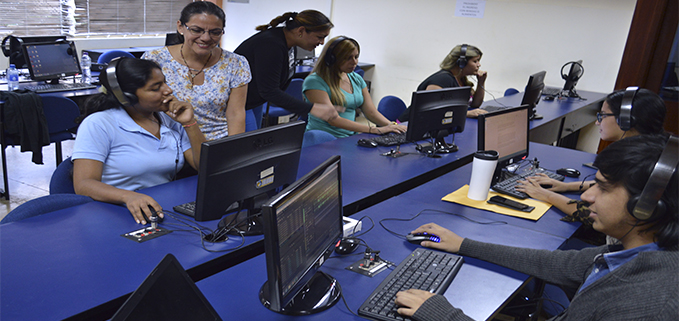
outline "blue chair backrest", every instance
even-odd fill
[[[86,196],[74,194],[54,194],[37,198],[24,203],[8,213],[0,222],[2,224],[17,221],[55,211],[94,201],[93,199]]]
[[[102,64],[107,64],[113,59],[119,57],[123,57],[134,58],[134,55],[126,51],[120,50],[109,50],[99,56],[97,60],[97,63]]]
[[[321,130],[310,130],[304,133],[302,148],[311,146],[329,141],[337,139],[336,137],[329,133],[325,131]]]
[[[53,134],[66,131],[72,131],[74,132],[78,125],[75,121],[80,115],[80,110],[77,104],[72,99],[57,95],[41,95],[43,106],[43,111],[46,118],[49,131],[49,134]]]
[[[513,88],[509,88],[505,91],[504,96],[508,96],[513,95],[519,93],[519,91],[517,89]]]
[[[59,164],[53,174],[50,180],[49,189],[49,194],[75,194],[73,183],[73,164],[70,156],[68,158]]]
[[[384,96],[380,101],[378,105],[378,111],[384,116],[391,121],[395,121],[407,108],[405,104],[399,97],[393,96]]]

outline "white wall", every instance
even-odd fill
[[[477,45],[483,52],[482,69],[489,71],[486,88],[498,98],[509,87],[524,89],[529,74],[542,70],[547,70],[546,85],[561,86],[560,67],[570,60],[584,59],[585,74],[578,84],[577,89],[604,92],[612,91],[621,59],[636,1],[630,0],[487,0],[483,18],[462,18],[454,16],[456,0],[250,0],[249,4],[223,1],[227,17],[227,29],[221,45],[228,50],[234,50],[239,43],[254,33],[254,26],[267,23],[275,17],[287,11],[318,10],[329,16],[335,25],[330,36],[347,35],[360,42],[362,50],[360,60],[376,64],[375,68],[366,72],[366,78],[372,80],[373,98],[376,102],[385,95],[397,95],[409,103],[412,92],[423,79],[437,70],[440,62],[454,45],[461,43]],[[78,50],[87,49],[163,45],[163,38],[129,38],[125,39],[77,39]],[[0,59],[0,68],[6,68],[7,59]]]
[[[483,19],[454,17],[455,0],[339,0],[333,2],[332,20],[335,26],[330,36],[343,34],[357,39],[361,44],[361,60],[377,64],[372,75],[374,101],[386,95],[397,95],[409,103],[412,92],[425,77],[438,70],[439,63],[456,44],[465,43],[476,45],[483,51],[482,69],[489,71],[485,87],[499,98],[507,87],[524,88],[529,74],[542,70],[547,70],[546,85],[563,86],[559,68],[565,63],[572,60],[583,59],[585,73],[578,85],[577,89],[604,92],[612,91],[624,48],[636,0],[487,0]],[[486,94],[486,100],[493,99]]]

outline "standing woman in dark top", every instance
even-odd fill
[[[290,51],[295,45],[312,52],[316,46],[323,44],[333,25],[323,13],[313,10],[306,10],[301,12],[288,12],[275,18],[268,24],[255,27],[259,32],[244,41],[236,48],[234,52],[246,57],[250,65],[252,76],[252,80],[249,85],[247,95],[246,110],[252,109],[261,105],[266,102],[283,108],[294,113],[309,113],[331,123],[338,115],[336,108],[343,109],[328,104],[310,103],[295,98],[284,91],[289,83],[294,71],[294,61],[290,59]],[[281,27],[277,27],[281,24],[285,25]]]
[[[486,71],[480,70],[480,61],[483,54],[479,48],[471,45],[463,44],[455,46],[439,65],[441,69],[428,77],[418,86],[417,90],[433,90],[445,88],[468,86],[472,87],[472,94],[471,101],[469,105],[472,109],[467,112],[467,117],[476,117],[480,114],[486,113],[486,111],[478,108],[483,102],[485,92],[484,87],[487,75]],[[470,76],[476,76],[478,87],[474,89],[474,84],[467,78]],[[402,121],[407,120],[409,110],[406,110],[398,119]]]

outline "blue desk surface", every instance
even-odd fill
[[[372,249],[381,251],[380,256],[397,264],[417,247],[383,229],[378,222],[385,218],[411,218],[424,209],[435,209],[450,212],[446,213],[427,211],[411,221],[385,221],[384,226],[397,233],[406,234],[416,227],[429,222],[435,222],[456,232],[462,236],[481,241],[506,245],[551,250],[557,249],[575,230],[579,224],[558,221],[562,215],[555,209],[550,209],[547,214],[537,221],[524,220],[441,201],[442,196],[467,183],[470,173],[458,174],[470,166],[464,167],[418,187],[397,197],[387,200],[355,214],[354,219],[369,216],[376,224],[372,231],[362,236]],[[258,298],[260,287],[266,280],[265,257],[261,255],[196,283],[223,318],[267,320],[286,320],[294,318],[274,313],[262,306]],[[445,294],[448,300],[474,318],[479,320],[489,318],[519,289],[528,276],[493,264],[470,258],[465,258],[465,263]],[[360,254],[329,259],[321,269],[336,278],[342,287],[349,307],[355,312],[372,291],[387,276],[388,270],[370,278],[344,269],[360,259]],[[573,151],[544,145],[532,144],[536,156],[544,158],[543,162],[556,164],[562,155]],[[335,307],[321,313],[306,317],[314,320],[343,319],[360,319],[349,313],[343,303],[339,302]],[[582,153],[583,161],[589,161],[594,155]],[[367,219],[363,221],[364,231],[371,225]],[[494,224],[480,224],[472,221],[487,223]]]
[[[168,252],[174,254],[190,274],[195,274],[217,262],[229,261],[230,253],[213,253],[202,250],[199,234],[182,226],[170,225],[177,222],[167,216],[162,226],[176,231],[139,244],[120,235],[138,229],[141,225],[135,224],[125,207],[105,203],[93,202],[82,205],[7,224],[0,225],[0,277],[2,289],[0,296],[0,320],[30,320],[63,319],[128,294],[136,288]],[[171,200],[195,197],[195,184],[191,187],[179,181],[155,187],[146,191],[164,206]],[[213,250],[222,250],[240,245],[241,237],[234,237],[225,243],[207,247]],[[246,238],[245,245],[261,240],[261,236]],[[200,223],[214,230],[218,221]],[[230,260],[239,262],[242,258]]]
[[[262,253],[261,237],[247,237],[245,249],[224,254],[207,252],[202,249],[197,233],[180,231],[139,244],[119,236],[138,228],[125,207],[95,202],[0,226],[0,262],[1,298],[0,319],[48,319],[65,318],[102,305],[115,306],[114,302],[134,290],[166,253],[173,253],[194,278],[199,279],[210,275]],[[472,153],[476,150],[477,120],[468,119],[465,132],[456,135],[455,141],[460,151],[438,158],[428,158],[415,154],[397,158],[381,156],[391,148],[370,149],[357,147],[355,141],[369,135],[363,134],[310,147],[303,150],[298,176],[303,175],[331,156],[338,154],[342,156],[345,212],[350,214],[363,210],[449,172],[470,162]],[[155,198],[163,208],[169,209],[176,205],[195,200],[197,177],[192,177],[142,191]],[[509,217],[510,227],[504,227],[508,234],[522,235],[526,229]],[[420,204],[418,193],[428,194],[425,190],[416,189],[406,194],[411,204]],[[548,248],[557,248],[569,232],[567,231],[549,236],[554,244]],[[398,261],[413,249],[406,245],[405,250],[384,258]],[[224,245],[215,245],[214,249],[232,248],[241,242],[234,238]],[[592,100],[562,110],[554,105],[562,114],[574,108],[582,108]],[[401,151],[415,153],[414,144],[402,146]],[[445,184],[446,178],[442,177],[432,184]],[[218,222],[212,221],[202,224],[214,228]],[[551,226],[538,220],[540,226],[546,230]],[[547,159],[542,159],[544,167],[552,168]],[[462,182],[468,181],[468,170],[463,176]],[[522,276],[515,281],[519,284],[526,278]],[[441,191],[454,191],[452,186]],[[578,167],[568,163],[560,166]],[[540,111],[547,119],[549,113]],[[457,177],[455,172],[445,176]],[[579,160],[578,164],[592,159]]]

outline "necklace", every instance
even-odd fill
[[[190,68],[183,54],[183,42],[180,48],[180,54],[183,60],[189,71],[190,72],[188,72],[192,87],[193,89],[194,84],[194,80],[199,74],[203,72],[205,68],[211,59],[212,55],[212,49],[208,58],[200,70]],[[198,71],[194,73],[193,71]]]

